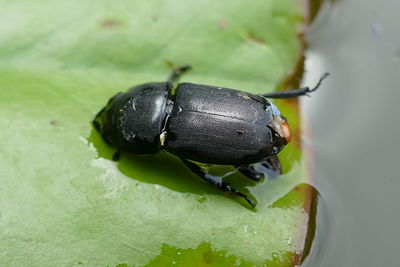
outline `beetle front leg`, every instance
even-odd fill
[[[324,79],[328,76],[329,76],[329,73],[324,73],[320,78],[317,84],[314,88],[305,87],[297,89],[292,90],[284,91],[273,92],[261,95],[267,98],[273,98],[280,99],[293,98],[301,96],[307,95],[312,92],[313,92],[318,89]]]
[[[267,158],[263,161],[259,163],[264,169],[265,167],[265,173],[267,173],[268,177],[271,178],[275,178],[281,175],[282,173],[282,166],[280,161],[277,155],[274,155]]]
[[[264,173],[256,170],[254,164],[250,165],[244,165],[246,166],[240,165],[235,165],[238,171],[248,178],[257,182],[264,178]]]
[[[169,77],[167,81],[168,83],[173,84],[177,82],[184,73],[191,69],[191,66],[189,65],[183,65],[179,67],[176,67],[171,63],[169,64],[172,69],[172,73]]]
[[[196,164],[185,159],[180,159],[186,164],[184,165],[188,166],[191,171],[203,179],[222,190],[228,192],[232,193],[238,196],[243,198],[254,208],[256,205],[253,199],[247,196],[239,191],[228,184],[223,182],[221,178],[220,177],[209,174],[202,169],[201,167]]]
[[[256,164],[246,165],[245,166],[241,165],[235,165],[236,168],[237,166],[238,171],[248,178],[257,182],[261,180],[261,179],[265,177],[265,173],[271,178],[275,178],[280,175],[282,174],[282,167],[279,159],[277,155],[273,155]]]

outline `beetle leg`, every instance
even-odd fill
[[[184,165],[188,166],[191,171],[203,179],[222,190],[228,192],[232,193],[238,196],[243,198],[254,208],[256,205],[253,199],[240,192],[228,184],[223,182],[220,178],[220,177],[209,174],[202,169],[201,167],[194,163],[184,159],[180,159],[186,164]]]
[[[246,166],[240,165],[235,165],[238,171],[248,178],[257,182],[264,178],[264,173],[256,170],[254,164],[250,165],[244,165]]]
[[[249,165],[241,166],[242,165],[236,166],[238,170],[238,171],[248,178],[255,181],[259,181],[263,178],[264,178],[266,173],[270,178],[275,178],[280,175],[282,174],[282,167],[279,158],[276,156],[278,155],[274,155],[269,157],[258,163]]]
[[[179,67],[174,67],[172,64],[171,69],[172,67],[172,73],[169,77],[167,81],[168,83],[173,84],[177,82],[179,80],[183,73],[184,73],[191,69],[191,66],[189,65],[183,65]]]
[[[261,95],[267,98],[278,98],[282,99],[289,98],[293,98],[306,95],[318,89],[322,82],[329,74],[330,73],[324,73],[320,78],[317,84],[314,88],[310,89],[309,87],[305,87],[297,89],[292,90],[284,91],[273,92]]]
[[[267,158],[263,161],[259,163],[261,166],[265,168],[265,172],[267,173],[270,178],[276,178],[276,177],[281,175],[282,173],[282,166],[280,161],[277,155],[274,155]]]
[[[112,159],[114,161],[118,161],[120,159],[121,155],[121,151],[119,150],[118,150],[113,154]]]

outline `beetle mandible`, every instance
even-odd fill
[[[121,151],[137,154],[150,154],[164,150],[180,158],[191,171],[215,186],[223,190],[237,195],[243,198],[254,208],[256,204],[254,200],[234,188],[217,177],[206,172],[197,162],[202,163],[225,165],[233,165],[245,176],[257,182],[264,177],[264,173],[257,170],[254,164],[261,164],[266,168],[280,172],[281,168],[277,155],[290,140],[290,130],[287,122],[275,105],[266,98],[292,98],[302,96],[315,91],[329,74],[324,72],[314,88],[305,87],[298,89],[257,95],[238,90],[191,83],[176,83],[183,73],[190,69],[189,64],[174,69],[172,74],[166,82],[140,84],[123,93],[118,93],[109,100],[107,105],[98,113],[93,121],[94,126],[105,141],[117,149],[113,159],[118,158]]]

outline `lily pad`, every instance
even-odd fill
[[[0,256],[0,265],[5,266],[246,266],[291,266],[299,263],[305,250],[313,191],[308,184],[307,160],[300,141],[299,107],[296,100],[275,102],[290,122],[294,139],[280,154],[284,172],[282,176],[255,184],[236,173],[229,181],[258,199],[257,210],[251,210],[238,200],[215,189],[192,174],[172,155],[161,153],[147,157],[124,155],[119,163],[109,160],[113,150],[101,141],[91,124],[92,118],[113,94],[140,83],[165,80],[169,72],[165,62],[193,65],[193,70],[183,77],[183,81],[235,88],[254,93],[261,93],[286,88],[288,77],[292,77],[302,62],[303,43],[299,36],[306,20],[299,0],[211,1],[150,0],[146,1],[35,1],[15,0],[0,3]]]

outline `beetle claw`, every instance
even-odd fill
[[[255,201],[251,198],[247,196],[242,194],[241,196],[251,205],[253,209],[254,209],[256,205]]]

